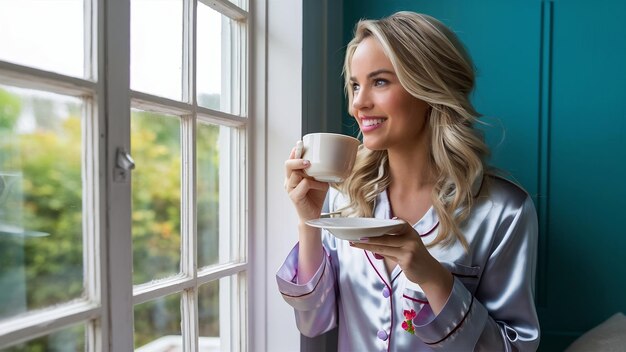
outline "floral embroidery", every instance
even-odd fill
[[[413,324],[413,320],[416,316],[417,315],[415,311],[416,310],[410,309],[412,310],[404,310],[404,313],[405,321],[402,322],[402,328],[406,331],[412,334],[416,333],[415,332]]]

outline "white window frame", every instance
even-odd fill
[[[300,350],[300,334],[297,329],[293,309],[284,300],[278,291],[275,273],[297,241],[297,215],[283,187],[284,173],[284,162],[295,143],[302,135],[302,36],[303,0],[289,0],[275,1],[263,0],[254,2],[257,6],[254,11],[253,54],[254,71],[251,75],[254,101],[250,102],[252,117],[253,147],[251,164],[254,189],[250,190],[251,200],[250,242],[251,250],[250,286],[253,292],[250,296],[249,312],[250,351],[290,352]]]
[[[83,172],[85,183],[83,190],[83,243],[86,298],[0,322],[0,348],[33,339],[79,323],[86,324],[86,345],[89,351],[129,351],[133,349],[133,309],[135,305],[174,293],[182,293],[182,331],[185,351],[198,351],[198,315],[197,289],[200,285],[222,278],[231,278],[230,293],[230,320],[220,321],[221,334],[230,333],[234,337],[228,349],[234,351],[250,350],[248,309],[250,277],[248,258],[249,218],[249,160],[252,118],[248,116],[248,98],[252,93],[248,80],[249,65],[252,61],[250,29],[254,24],[253,14],[262,20],[266,15],[243,10],[227,0],[199,0],[230,18],[248,23],[235,31],[241,45],[230,46],[233,66],[239,66],[228,88],[237,106],[238,116],[196,105],[195,78],[195,23],[196,1],[183,0],[184,32],[184,66],[183,102],[176,101],[130,90],[130,3],[125,1],[85,0],[85,29],[92,37],[86,39],[85,68],[89,74],[87,79],[77,78],[11,63],[0,61],[0,83],[19,87],[42,90],[83,98],[87,103],[83,131]],[[182,159],[190,167],[182,170],[181,239],[181,274],[156,283],[132,287],[132,238],[131,233],[130,178],[116,178],[116,155],[118,148],[130,150],[130,107],[180,116],[182,133],[193,138],[182,138]],[[196,268],[195,148],[196,120],[231,127],[232,146],[221,166],[227,167],[226,176],[236,183],[228,187],[234,191],[220,200],[229,200],[230,216],[226,230],[235,237],[236,249],[230,262],[205,268]],[[258,1],[250,0],[249,8],[254,9]],[[254,165],[258,172],[264,170],[265,166]],[[264,0],[259,8],[265,12]]]

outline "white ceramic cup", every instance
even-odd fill
[[[321,182],[330,182],[334,183],[344,181],[350,174],[354,165],[358,148],[360,142],[358,139],[345,135],[330,133],[313,133],[303,136],[303,153],[302,158],[311,161],[311,166],[304,170],[306,174]]]

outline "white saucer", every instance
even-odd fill
[[[358,218],[349,217],[345,218],[323,218],[306,221],[306,224],[313,227],[322,228],[327,230],[336,237],[348,241],[359,241],[360,238],[373,237],[379,236],[385,234],[391,234],[395,231],[401,230],[405,223],[403,220],[398,220],[370,218]]]

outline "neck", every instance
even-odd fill
[[[424,215],[432,205],[432,193],[436,180],[433,170],[433,167],[428,154],[424,148],[424,152],[404,153],[397,153],[388,149],[389,163],[389,168],[391,180],[388,190],[388,194],[390,205],[390,215],[403,219],[411,224],[417,223]]]
[[[389,168],[391,179],[391,184],[394,189],[409,193],[422,191],[427,188],[430,190],[436,181],[436,177],[434,173],[434,167],[431,162],[427,148],[422,148],[409,152],[402,152],[395,150],[388,150]]]

